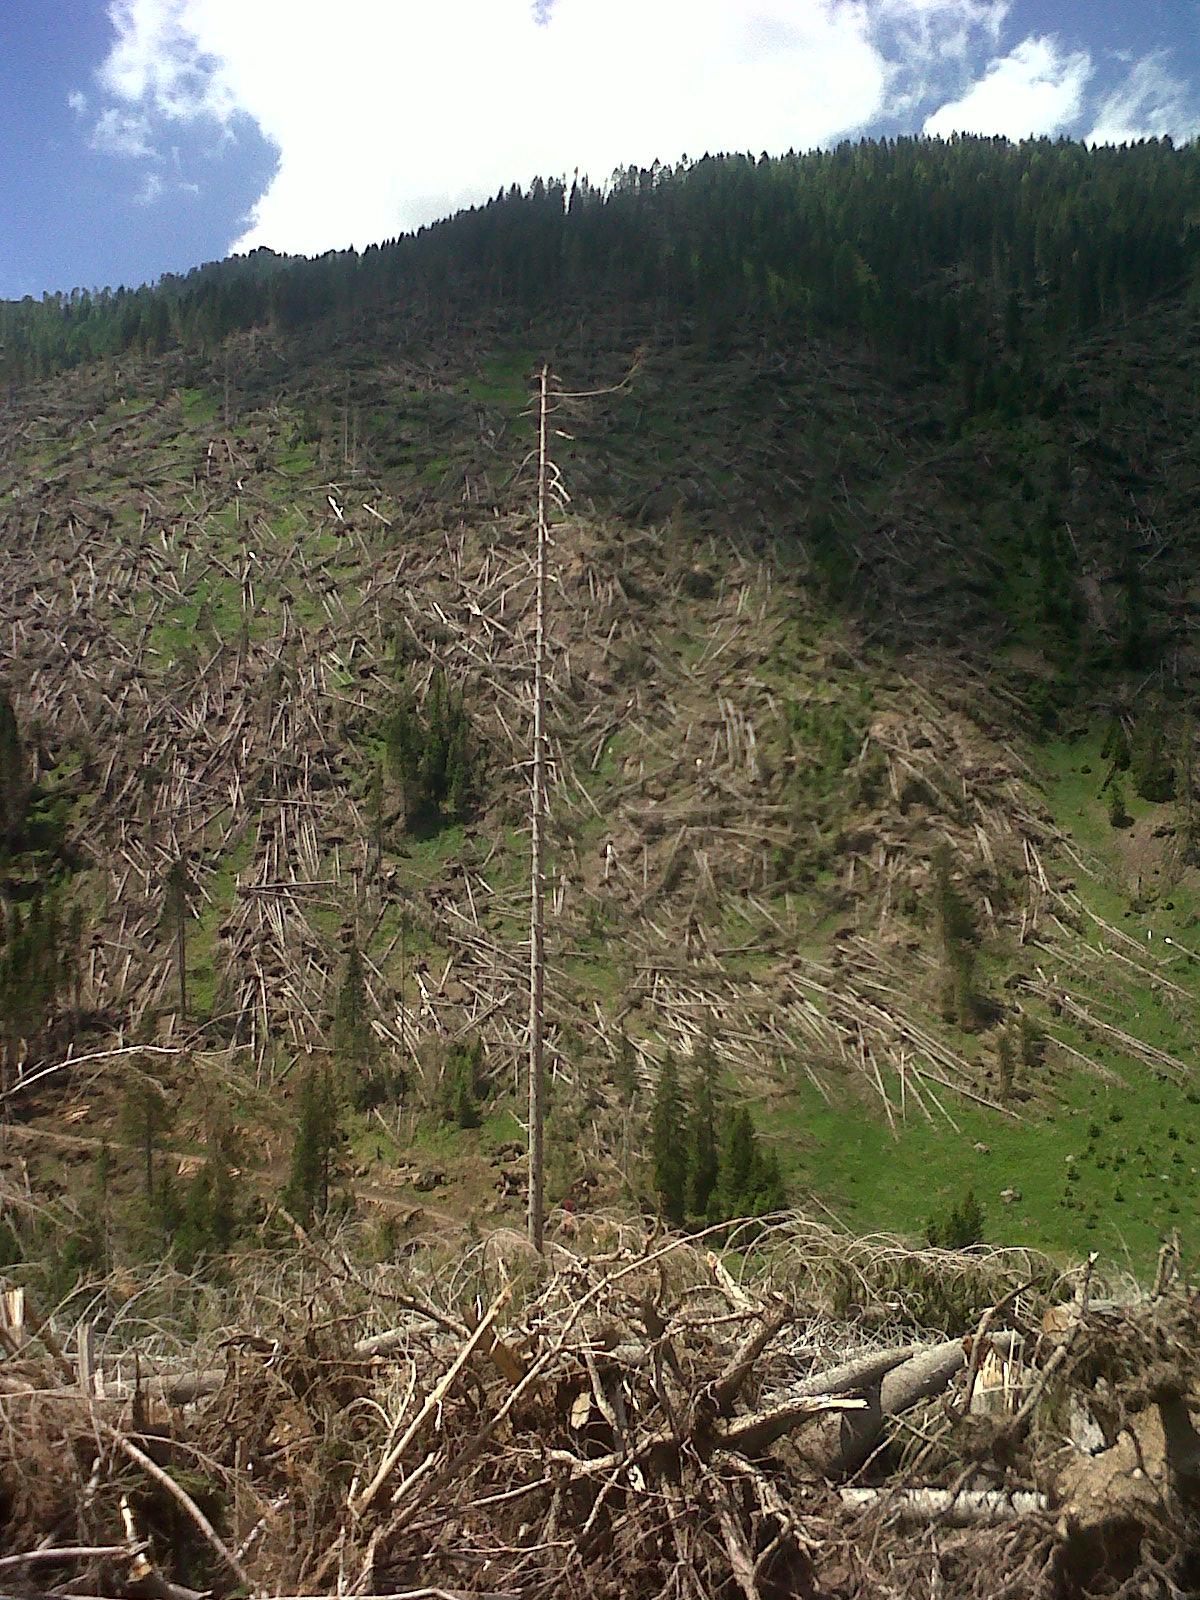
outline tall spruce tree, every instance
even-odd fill
[[[664,1216],[677,1226],[683,1223],[685,1212],[688,1165],[685,1132],[685,1107],[674,1056],[668,1049],[662,1065],[651,1114],[651,1149],[654,1186],[660,1198]]]
[[[686,1193],[687,1211],[700,1218],[706,1218],[719,1180],[719,1163],[716,1126],[717,1116],[715,1093],[715,1059],[711,1045],[707,1042],[700,1053],[697,1065],[695,1100],[689,1116],[687,1145],[688,1167]]]
[[[1197,833],[1197,821],[1195,801],[1194,758],[1194,732],[1191,711],[1185,709],[1180,727],[1178,754],[1176,762],[1176,795],[1182,812],[1186,842],[1189,853],[1194,849]]]
[[[451,687],[443,671],[434,671],[420,714],[408,689],[401,690],[384,727],[385,757],[389,774],[399,785],[407,822],[410,826],[429,827],[448,820],[461,820],[469,815],[474,806],[478,779],[479,758],[461,690]]]
[[[717,1202],[723,1217],[762,1216],[781,1207],[785,1200],[785,1188],[778,1160],[774,1152],[764,1152],[748,1109],[743,1104],[734,1111],[725,1125],[721,1151],[721,1167]]]
[[[333,1029],[333,1040],[340,1070],[342,1091],[357,1109],[366,1109],[382,1100],[386,1092],[386,1084],[376,1079],[375,1068],[378,1056],[377,1040],[370,1024],[368,999],[362,958],[356,937],[351,943],[344,974],[339,989]]]
[[[332,1152],[337,1135],[337,1104],[333,1089],[332,1075],[327,1067],[319,1068],[314,1064],[309,1067],[301,1081],[298,1100],[296,1132],[292,1151],[289,1180],[285,1194],[288,1204],[301,1223],[307,1226],[324,1215],[328,1208]]]
[[[944,1014],[966,1028],[975,1024],[980,1007],[974,976],[978,931],[970,904],[953,880],[951,851],[948,845],[941,844],[934,855],[934,902],[943,960],[942,981],[942,1005]]]

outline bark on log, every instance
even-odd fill
[[[954,1527],[990,1525],[1047,1513],[1051,1508],[1047,1495],[1031,1491],[952,1490],[932,1488],[897,1490],[846,1487],[840,1490],[841,1502],[850,1510],[861,1510],[877,1505],[886,1506],[888,1518],[908,1526],[934,1523]]]
[[[844,1477],[858,1470],[867,1460],[879,1441],[886,1420],[943,1391],[967,1363],[967,1349],[964,1340],[952,1340],[921,1350],[886,1372],[880,1381],[865,1385],[866,1408],[858,1412],[824,1420],[797,1443],[802,1456],[817,1472],[828,1478]],[[1020,1336],[1009,1331],[991,1335],[991,1344],[1002,1356],[1011,1356]]]
[[[790,1391],[795,1397],[822,1395],[837,1395],[878,1384],[890,1371],[918,1355],[927,1347],[915,1343],[871,1352],[852,1359],[836,1367],[814,1374],[803,1380]]]

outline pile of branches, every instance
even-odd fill
[[[453,1259],[432,1242],[396,1265],[357,1266],[349,1238],[317,1241],[295,1228],[298,1249],[223,1292],[176,1284],[170,1301],[195,1329],[192,1346],[168,1335],[161,1281],[120,1304],[110,1284],[68,1338],[7,1293],[0,1379],[1,1585],[26,1592],[196,1600],[197,1593],[549,1596],[774,1596],[1171,1594],[1196,1591],[1200,1562],[1200,1443],[1188,1411],[1200,1377],[1198,1301],[1166,1248],[1152,1292],[1101,1284],[1091,1261],[1064,1275],[1027,1252],[916,1252],[892,1240],[857,1240],[795,1218],[780,1226],[691,1239],[598,1220],[536,1258],[514,1234],[497,1234]]]

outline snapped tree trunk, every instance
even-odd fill
[[[536,622],[534,698],[534,745],[531,807],[532,827],[528,1150],[528,1240],[539,1253],[543,1247],[544,1217],[543,1083],[543,1013],[544,991],[543,905],[544,748],[546,579],[547,539],[546,510],[548,365],[543,363],[540,380],[539,453],[537,501]]]

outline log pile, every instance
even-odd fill
[[[5,1506],[0,1573],[20,1593],[185,1598],[198,1590],[263,1594],[772,1596],[1059,1596],[1195,1592],[1200,1445],[1190,1414],[1200,1373],[1200,1303],[1168,1247],[1151,1293],[1100,1283],[1091,1261],[1065,1275],[1028,1254],[914,1252],[886,1239],[855,1240],[801,1219],[718,1238],[681,1238],[593,1218],[534,1258],[515,1235],[497,1234],[453,1259],[436,1242],[412,1249],[403,1265],[357,1266],[350,1236],[316,1241],[286,1219],[299,1250],[224,1297],[160,1278],[123,1295],[108,1283],[73,1330],[39,1318],[14,1289],[6,1295],[0,1371],[0,1484]],[[187,1349],[168,1321],[186,1306],[197,1335]]]

